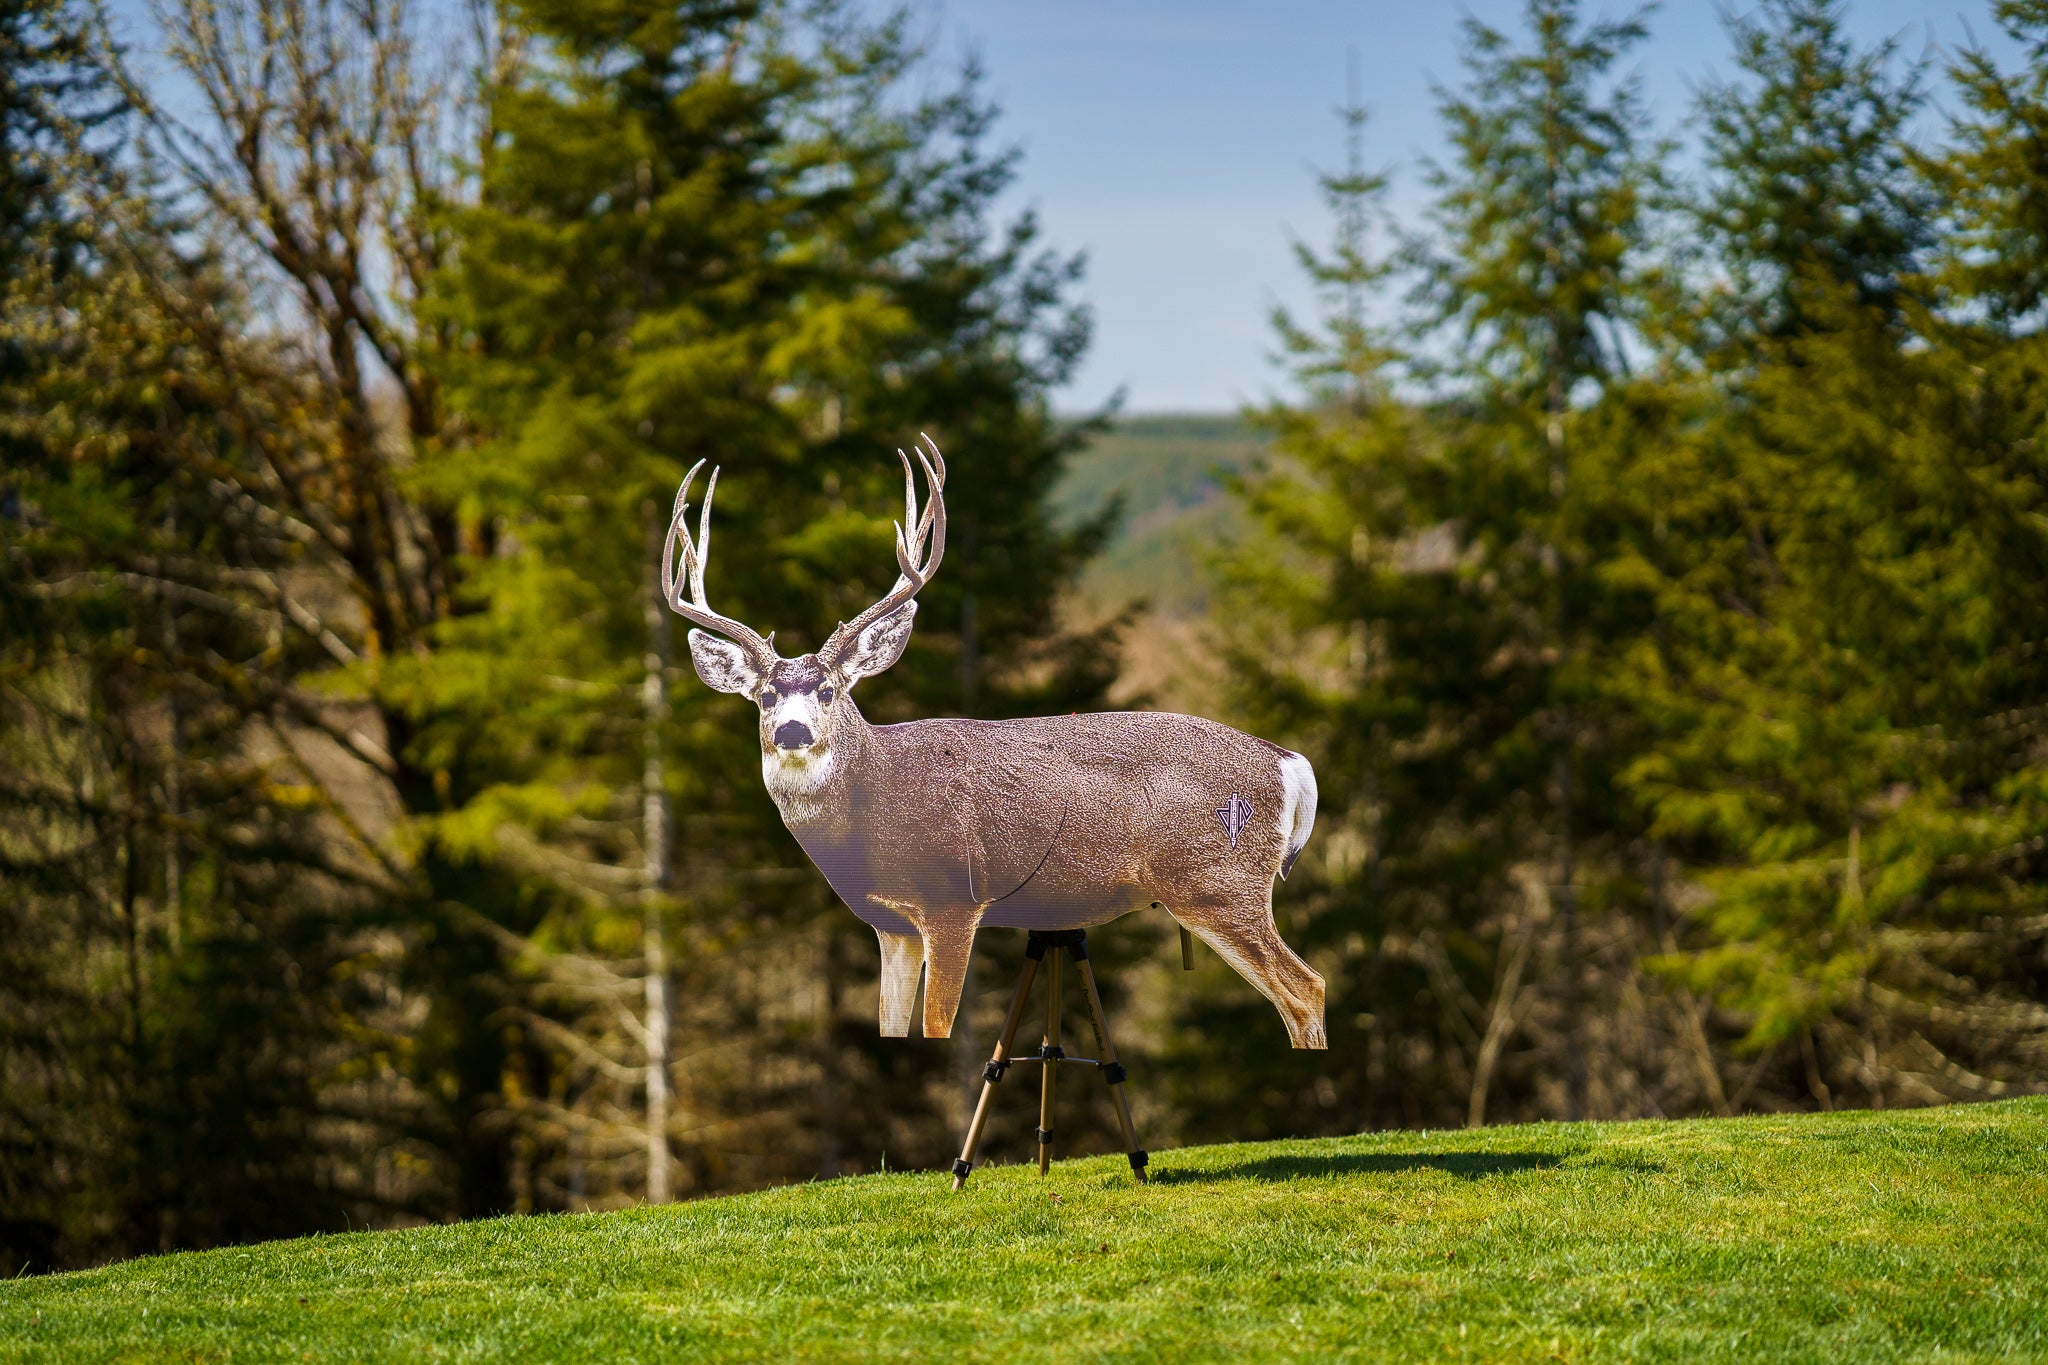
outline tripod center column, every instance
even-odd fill
[[[1051,1155],[1055,1077],[1059,1058],[1063,1055],[1060,1045],[1060,1014],[1064,959],[1068,950],[1063,947],[1052,947],[1048,954],[1048,982],[1046,1023],[1041,1049],[1043,1059],[1040,1116],[1037,1133],[1039,1169],[1042,1177],[1048,1172]]]

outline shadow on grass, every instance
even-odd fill
[[[1272,1156],[1204,1170],[1166,1169],[1148,1173],[1155,1184],[1199,1183],[1234,1179],[1279,1182],[1341,1175],[1392,1174],[1418,1170],[1439,1170],[1465,1180],[1559,1167],[1565,1157],[1551,1153],[1446,1152],[1417,1154],[1341,1154],[1329,1156]]]

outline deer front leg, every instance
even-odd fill
[[[900,1038],[908,1036],[919,977],[923,964],[923,951],[919,934],[900,934],[877,930],[881,951],[880,1002],[880,1036]]]
[[[905,918],[917,927],[922,943],[925,995],[923,1031],[928,1038],[948,1038],[964,987],[975,934],[986,905],[977,905],[961,910],[930,911],[911,901],[870,893],[868,900]],[[908,941],[910,936],[878,932],[884,951],[884,1036],[904,1036],[890,1033],[889,978],[891,939]],[[903,968],[899,980],[911,983],[903,989],[902,1008],[907,1017],[915,976],[915,966]]]
[[[925,990],[923,1033],[928,1038],[949,1038],[963,991],[982,908],[956,918],[943,915],[928,916],[920,925],[924,944]]]

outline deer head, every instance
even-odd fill
[[[850,621],[841,623],[818,651],[788,660],[774,651],[772,631],[767,637],[709,607],[703,579],[710,546],[710,515],[719,470],[712,471],[694,540],[687,525],[688,495],[703,461],[692,467],[678,492],[662,562],[662,592],[671,609],[694,624],[687,637],[696,673],[712,689],[752,698],[757,703],[764,773],[772,792],[791,794],[823,784],[832,771],[836,737],[863,723],[849,696],[860,679],[881,673],[898,661],[909,639],[916,609],[915,595],[929,582],[944,554],[946,521],[943,493],[947,466],[931,438],[922,435],[914,454],[930,491],[921,512],[911,457],[898,450],[905,477],[905,517],[894,529],[899,576],[890,592]],[[678,550],[683,574],[676,574]]]

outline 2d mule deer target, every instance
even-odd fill
[[[709,687],[756,701],[765,785],[789,830],[844,902],[878,933],[882,957],[880,1023],[883,1036],[907,1036],[920,968],[925,986],[923,1033],[949,1037],[976,934],[985,925],[1044,931],[1087,929],[1135,910],[1161,906],[1274,1003],[1296,1048],[1325,1048],[1324,981],[1277,935],[1271,894],[1310,838],[1318,798],[1312,767],[1303,756],[1203,718],[1161,713],[1106,713],[997,721],[935,719],[880,726],[867,723],[852,697],[858,683],[891,667],[906,648],[921,591],[940,567],[946,543],[945,460],[927,436],[912,457],[903,453],[905,513],[894,538],[899,575],[888,594],[836,630],[817,652],[786,660],[755,630],[712,609],[704,588],[717,469],[713,469],[694,540],[687,525],[688,500],[701,460],[679,489],[661,566],[664,598],[695,627],[687,633],[695,670]],[[929,489],[920,507],[918,471]]]

